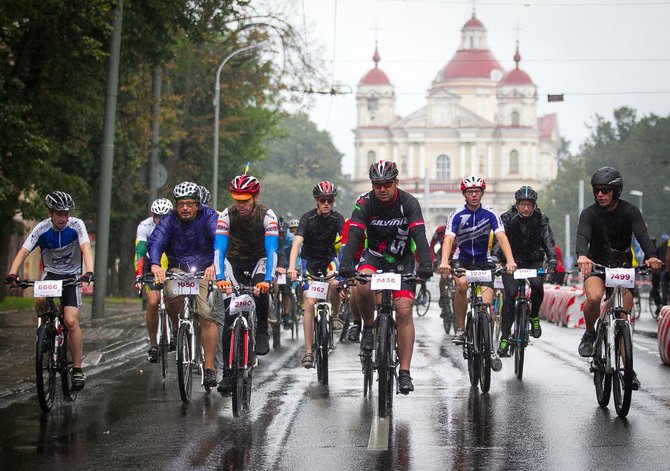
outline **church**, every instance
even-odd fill
[[[483,203],[504,212],[514,200],[513,194],[521,185],[530,185],[539,190],[556,177],[560,140],[556,114],[537,115],[537,87],[529,76],[520,66],[521,59],[518,42],[514,56],[515,68],[506,72],[488,48],[486,28],[474,13],[461,30],[460,46],[448,63],[438,71],[428,89],[425,106],[403,117],[395,114],[396,98],[394,85],[379,65],[381,60],[377,46],[373,55],[374,67],[363,76],[356,89],[357,125],[354,131],[354,189],[360,192],[369,191],[368,168],[373,161],[392,160],[399,166],[400,188],[412,193],[421,202],[428,229],[433,229],[444,222],[450,212],[464,203],[459,184],[464,176],[475,174],[485,177],[487,188]]]

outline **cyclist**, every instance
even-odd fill
[[[294,238],[293,234],[289,231],[287,223],[280,217],[279,225],[277,259],[277,263],[276,274],[281,275],[287,273],[289,257]],[[282,308],[284,313],[288,314],[291,307],[291,292],[292,286],[288,279],[283,285],[278,285],[275,279],[275,292],[281,290],[284,295],[282,299]],[[269,314],[268,321],[272,323],[277,322],[274,310],[270,310]],[[285,328],[290,328],[290,320],[288,315],[284,315],[283,322]]]
[[[152,216],[140,222],[137,228],[135,244],[135,264],[136,286],[139,287],[144,274],[150,270],[149,263],[145,263],[145,260],[148,256],[148,241],[151,234],[156,226],[160,221],[162,217],[166,215],[174,209],[171,201],[165,198],[160,198],[153,201],[150,208]],[[159,350],[157,344],[158,316],[158,306],[160,298],[159,292],[153,289],[155,286],[146,286],[146,325],[150,343],[150,347],[147,353],[149,362],[154,363],[158,362],[159,358]],[[175,311],[171,317],[172,322],[174,326],[178,325],[178,316]],[[165,268],[167,265],[167,260],[164,255],[161,260],[161,265]],[[174,350],[174,340],[170,339],[170,349]]]
[[[516,204],[500,216],[506,234],[509,240],[513,256],[518,268],[540,268],[544,265],[545,257],[548,261],[547,271],[553,273],[557,266],[557,257],[554,238],[547,216],[543,214],[536,203],[538,194],[531,186],[522,186],[515,193]],[[518,282],[513,275],[505,273],[502,277],[504,288],[502,315],[501,338],[497,354],[502,357],[509,357],[509,336],[514,317],[514,302],[518,286]],[[528,280],[531,290],[531,311],[530,315],[531,333],[534,338],[539,338],[542,332],[538,313],[544,297],[543,280],[537,277]],[[499,244],[495,244],[492,255],[504,264],[505,258]]]
[[[398,168],[394,162],[381,160],[372,164],[368,170],[373,190],[359,197],[353,209],[349,231],[349,239],[343,253],[340,269],[340,276],[345,279],[353,276],[356,271],[369,274],[379,270],[404,274],[414,272],[415,264],[414,247],[418,253],[420,264],[416,271],[417,278],[428,280],[432,275],[432,265],[429,246],[426,237],[424,220],[419,203],[412,195],[398,188]],[[399,393],[406,394],[414,390],[410,370],[415,334],[412,312],[414,293],[414,283],[403,282],[400,291],[394,292],[398,336],[397,341],[400,364],[398,379]],[[361,341],[361,349],[370,353],[374,345],[373,314],[375,299],[369,283],[357,286],[357,304],[363,318],[363,331]],[[366,230],[367,246],[356,269],[355,252]]]
[[[362,320],[361,312],[359,308],[357,299],[358,295],[357,285],[353,283],[350,287],[349,307],[351,312],[352,323],[347,333],[347,340],[350,342],[359,342],[361,334]],[[366,236],[364,232],[362,238],[355,250],[354,259],[357,265],[360,260],[366,245]],[[351,218],[347,218],[344,224],[342,234],[342,248],[344,248],[348,241],[349,228],[351,223]],[[341,298],[346,295],[341,293]],[[342,256],[343,249],[341,253]]]
[[[645,255],[644,264],[654,270],[660,269],[662,262],[658,258],[641,213],[636,206],[620,198],[623,188],[623,178],[621,173],[613,167],[601,167],[592,175],[591,182],[595,203],[583,210],[580,215],[577,229],[576,240],[577,265],[584,277],[584,288],[586,299],[583,311],[586,325],[586,330],[581,339],[578,350],[581,357],[589,357],[593,355],[593,346],[596,336],[595,323],[600,313],[600,306],[605,290],[604,275],[592,274],[593,262],[610,267],[632,266],[631,244],[632,233],[639,243]],[[624,308],[630,311],[633,307],[633,297],[628,291],[624,297]],[[640,381],[634,373],[633,389],[639,389]]]
[[[441,273],[449,274],[452,268],[479,269],[488,269],[494,261],[490,253],[490,235],[492,230],[506,260],[506,268],[509,274],[515,270],[516,265],[504,227],[497,212],[493,209],[482,205],[481,201],[486,188],[486,182],[481,176],[472,175],[464,178],[461,182],[460,187],[465,200],[464,206],[453,211],[447,220],[440,267]],[[454,343],[461,345],[464,341],[464,325],[468,301],[467,296],[468,284],[465,277],[455,277],[456,291],[454,295],[454,307],[458,326],[453,339]],[[486,304],[491,304],[493,297],[493,283],[484,283],[482,298]],[[492,362],[491,367],[494,371],[500,371],[503,364],[494,350],[491,355]],[[454,240],[458,246],[451,261],[449,256]]]
[[[204,206],[211,207],[212,205],[212,201],[211,194],[207,188],[205,186],[199,185],[200,195],[200,200],[202,205]]]
[[[200,336],[205,358],[203,381],[203,387],[216,387],[216,372],[214,363],[218,336],[218,330],[215,311],[208,301],[208,281],[214,279],[214,239],[218,214],[215,210],[201,204],[199,186],[195,183],[186,181],[176,185],[173,190],[175,201],[176,211],[172,211],[162,218],[149,238],[149,252],[152,272],[156,281],[161,284],[165,283],[166,271],[161,264],[162,253],[166,254],[168,261],[168,269],[177,272],[204,271],[204,276],[199,282],[199,293],[197,297],[197,312],[200,322]],[[165,287],[166,308],[171,317],[178,312],[183,304],[182,297],[174,294],[171,283]]]
[[[339,190],[336,185],[329,181],[322,181],[314,186],[312,192],[315,201],[316,207],[302,215],[295,236],[290,254],[288,273],[292,280],[297,279],[296,261],[300,251],[303,275],[328,276],[337,270],[337,261],[336,243],[341,243],[341,236],[344,224],[344,217],[332,208]],[[313,368],[314,356],[312,349],[314,314],[314,308],[319,299],[306,296],[310,281],[306,280],[303,284],[303,298],[305,313],[303,320],[305,343],[305,352],[301,363],[304,368]],[[328,297],[332,308],[332,318],[336,317],[339,311],[340,299],[337,289],[338,280],[334,278],[329,281]]]
[[[91,270],[93,266],[93,257],[89,237],[84,223],[81,219],[70,216],[70,211],[75,208],[75,203],[70,194],[60,191],[55,191],[48,194],[45,199],[49,217],[35,226],[14,258],[5,282],[11,285],[21,281],[17,274],[28,256],[36,247],[40,247],[41,263],[43,267],[42,280],[61,280],[70,278],[83,272],[82,260],[88,270],[81,278],[83,288],[95,278]],[[80,391],[84,388],[86,378],[81,368],[83,344],[83,336],[79,324],[79,306],[81,302],[81,287],[70,286],[63,288],[61,303],[65,323],[69,333],[69,340],[73,363],[73,388]],[[35,306],[36,312],[42,312],[44,301],[38,299]]]
[[[235,203],[223,210],[218,218],[215,243],[215,254],[217,286],[227,294],[231,294],[233,284],[245,279],[245,271],[252,276],[251,281],[254,285],[254,296],[256,305],[257,323],[255,341],[255,351],[257,355],[266,355],[269,351],[268,318],[270,285],[272,284],[278,244],[278,222],[274,212],[259,202],[261,187],[260,182],[253,175],[237,175],[231,182],[228,188]],[[227,364],[224,360],[223,377],[217,389],[223,395],[231,394],[232,380]],[[233,316],[226,316],[221,344],[224,352],[230,352],[230,337],[228,333],[233,321]]]

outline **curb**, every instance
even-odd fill
[[[84,368],[97,367],[124,358],[140,351],[146,348],[148,344],[146,338],[142,337],[131,341],[121,341],[108,345],[106,349],[88,352],[82,362],[82,367]]]

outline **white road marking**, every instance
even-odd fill
[[[389,418],[380,418],[376,415],[372,421],[368,444],[368,450],[373,451],[384,451],[388,450],[389,436]]]

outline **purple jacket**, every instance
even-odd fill
[[[216,211],[208,207],[202,206],[193,220],[185,222],[181,221],[175,210],[166,215],[154,229],[148,241],[148,251],[151,265],[160,265],[161,254],[165,253],[168,259],[168,268],[178,268],[188,271],[192,269],[200,271],[212,265],[214,257],[214,240],[218,215]]]

